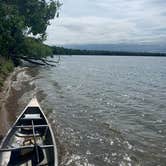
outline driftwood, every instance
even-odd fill
[[[33,64],[45,66],[44,65],[55,67],[56,67],[55,63],[59,63],[60,61],[60,55],[57,61],[52,60],[48,60],[45,58],[38,58],[23,56],[14,56],[15,59],[21,59],[28,62]],[[53,63],[55,64],[52,64]]]

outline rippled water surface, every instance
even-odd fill
[[[64,146],[64,150],[61,165],[105,166],[114,165],[162,165],[166,165],[166,58],[148,57],[111,57],[67,56],[63,56],[59,65],[55,68],[41,68],[36,82],[38,88],[45,96],[42,106],[49,112],[49,116],[55,126],[60,144]]]

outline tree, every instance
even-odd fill
[[[61,4],[57,1],[51,0],[47,3],[46,0],[0,0],[0,55],[10,58],[17,64],[22,57],[30,58],[29,57],[36,59],[45,58],[52,55],[52,51],[49,47],[42,44],[42,43],[46,38],[46,27],[50,24],[50,20],[54,18]],[[29,35],[34,36],[29,38]]]

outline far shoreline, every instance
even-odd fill
[[[103,57],[107,56],[108,57],[162,57],[166,58],[166,55],[95,55],[91,54],[93,55],[87,54],[88,55],[82,54],[75,54],[71,55],[67,54],[60,54],[60,56],[86,56],[84,57],[89,56],[94,57],[92,56],[96,57],[95,56]],[[58,55],[53,55],[56,56]]]
[[[143,57],[141,56],[150,57],[166,57],[166,52],[145,52],[141,51],[139,52],[135,51],[137,52],[127,51],[117,51],[101,50],[86,50],[76,49],[72,49],[61,47],[54,46],[50,46],[50,48],[51,48],[54,55],[64,55],[79,56],[77,55],[84,56],[82,55],[87,56],[87,55],[90,56],[132,56],[136,57],[140,56]]]

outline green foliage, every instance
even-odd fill
[[[11,59],[7,59],[3,57],[0,56],[0,89],[3,85],[3,83],[5,79],[8,75],[9,73],[13,71],[14,67],[14,65]]]
[[[0,90],[3,85],[3,82],[0,78]]]
[[[42,44],[42,41],[46,39],[46,32],[45,34],[46,29],[50,22],[50,20],[54,18],[58,8],[60,7],[60,4],[53,0],[46,2],[46,0],[0,0],[0,55],[6,57],[10,57],[15,63],[16,61],[16,56],[24,56],[38,58],[44,58],[48,56],[52,55],[52,51],[48,48],[48,46]],[[33,39],[28,37],[29,34],[36,35],[34,36],[38,39]]]
[[[8,6],[7,4],[3,3],[0,6],[0,54],[7,57],[10,56],[14,55],[12,54],[17,54],[21,45],[23,39],[22,30],[24,28],[23,19],[21,16],[19,16],[18,12],[15,7]]]
[[[26,27],[31,27],[28,32],[28,33],[32,33],[35,35],[39,34],[44,35],[46,30],[48,24],[49,26],[49,20],[54,18],[58,7],[58,3],[54,1],[51,1],[48,5],[45,0],[18,0],[13,4],[16,4],[18,6],[18,10],[20,15],[24,16],[25,23]]]
[[[13,71],[14,67],[14,65],[11,59],[7,59],[2,57],[0,57],[0,73],[8,74],[9,73],[12,71]]]
[[[36,59],[43,58],[45,58],[49,56],[52,56],[53,53],[51,48],[49,46],[42,44],[43,43],[39,40],[31,38],[25,38],[24,42],[24,46],[25,50],[24,48],[23,53],[24,55],[27,54],[27,57],[32,57]]]

